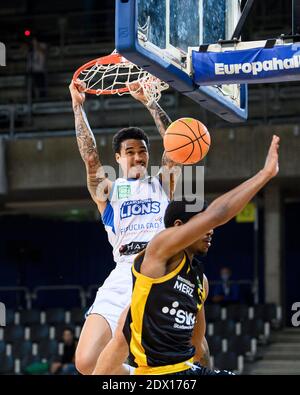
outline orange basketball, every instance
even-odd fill
[[[180,118],[172,123],[167,129],[164,138],[164,147],[170,159],[177,163],[186,164],[193,164],[198,162],[204,158],[209,149],[211,141],[210,135],[205,125],[196,119],[190,118]]]

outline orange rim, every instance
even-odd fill
[[[92,60],[78,68],[74,74],[73,77],[73,81],[77,81],[76,80],[81,73],[83,71],[90,68],[96,64],[97,63],[103,65],[113,64],[126,63],[131,63],[128,61],[118,53],[114,53],[109,55],[105,56]],[[109,90],[93,89],[86,89],[86,93],[97,95],[106,94],[112,94],[121,93],[129,91],[128,87],[125,87],[121,88]]]

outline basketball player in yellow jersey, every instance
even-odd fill
[[[202,354],[199,332],[203,339],[205,330],[203,304],[207,292],[200,266],[193,264],[194,255],[205,252],[209,248],[212,229],[227,222],[243,209],[259,190],[278,173],[278,160],[279,138],[274,135],[263,169],[247,181],[215,200],[206,210],[199,213],[187,211],[185,202],[172,201],[165,212],[165,223],[166,229],[158,234],[150,241],[145,250],[136,257],[132,270],[134,283],[131,304],[128,311],[123,312],[114,336],[99,357],[94,374],[114,374],[120,372],[120,366],[128,355],[136,368],[134,374],[182,374],[205,375],[230,374],[225,371],[214,371],[203,367],[198,361]],[[196,335],[198,342],[193,342]]]
[[[85,101],[84,83],[79,81],[72,81],[70,88],[75,119],[76,136],[80,153],[86,167],[88,189],[99,211],[113,249],[113,254],[116,266],[99,289],[92,305],[86,313],[86,320],[80,335],[75,360],[77,370],[84,374],[91,374],[95,368],[97,360],[102,350],[111,338],[117,325],[120,315],[130,302],[132,287],[132,278],[131,269],[133,258],[153,236],[164,228],[163,221],[164,212],[174,192],[176,181],[180,175],[180,168],[163,153],[162,160],[162,166],[158,174],[152,178],[147,175],[147,170],[149,159],[149,139],[143,130],[135,127],[123,128],[113,136],[113,149],[115,158],[121,169],[123,174],[115,180],[109,179],[105,174],[92,130],[89,125],[83,106]],[[138,82],[131,82],[132,96],[146,106],[153,118],[162,137],[171,122],[168,116],[155,101],[148,104],[143,90]]]

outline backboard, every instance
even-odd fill
[[[230,40],[240,17],[240,0],[116,0],[116,50],[129,60],[145,69],[166,82],[181,93],[187,95],[202,106],[231,122],[239,122],[247,118],[247,85],[198,86],[193,80],[192,50],[203,44],[210,44],[215,43],[219,40]]]

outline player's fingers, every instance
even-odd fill
[[[81,80],[80,84],[77,85],[77,87],[80,92],[84,92],[86,89],[86,83],[82,81]]]
[[[277,148],[279,146],[279,142],[280,140],[278,136],[274,135],[273,134],[272,140],[270,146],[270,150],[272,150],[274,146],[275,147]]]
[[[77,79],[75,80],[74,81],[74,85],[78,88],[84,89],[86,88],[86,84],[85,82],[78,79]]]
[[[129,89],[135,90],[139,89],[140,85],[137,81],[133,81],[135,82],[128,83],[127,86],[131,88]]]

